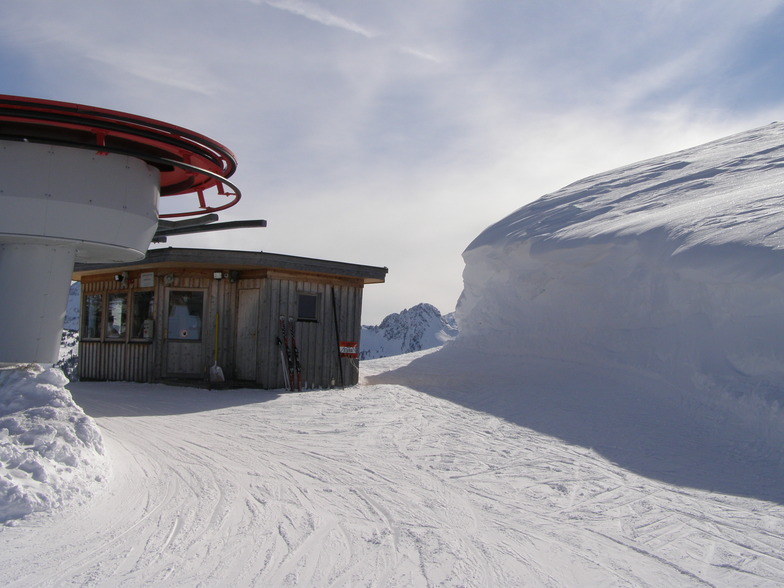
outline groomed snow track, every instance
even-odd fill
[[[480,405],[499,391],[466,380],[462,385],[434,372],[428,355],[405,367],[412,355],[365,363],[363,374],[373,382],[350,389],[283,394],[247,390],[217,391],[112,383],[72,383],[74,397],[98,422],[115,469],[106,491],[87,504],[50,515],[35,515],[0,530],[0,582],[5,586],[588,586],[779,586],[784,579],[784,507],[778,502],[677,485],[631,471],[608,460],[603,449],[578,445],[518,423],[515,406],[508,406],[510,419],[466,407],[468,397]],[[759,464],[748,462],[755,451],[735,443],[737,463],[746,463],[749,476],[759,471],[770,456],[758,451]],[[617,442],[642,456],[648,449],[629,432]],[[570,418],[569,407],[549,408],[551,417]]]

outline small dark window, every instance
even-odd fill
[[[135,339],[141,339],[148,340],[152,339],[154,331],[154,295],[152,291],[141,291],[133,293],[132,300],[132,326],[131,337]]]
[[[300,293],[298,297],[298,311],[297,320],[305,322],[316,322],[318,319],[317,313],[318,303],[318,295],[314,294],[306,294]]]

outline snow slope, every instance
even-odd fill
[[[778,586],[784,579],[784,480],[765,455],[725,431],[711,416],[696,411],[686,415],[644,393],[636,406],[614,407],[614,393],[632,385],[635,392],[655,392],[660,384],[628,373],[607,381],[587,367],[563,364],[532,373],[529,381],[484,379],[451,362],[448,345],[442,350],[363,362],[364,384],[354,388],[297,394],[238,390],[217,391],[134,384],[83,382],[70,384],[73,396],[99,424],[115,471],[105,490],[88,504],[32,516],[0,530],[0,583],[6,586],[563,586]],[[628,417],[631,409],[640,419],[611,435],[606,422]],[[616,446],[625,452],[627,464],[620,464],[603,452]],[[554,434],[580,423],[578,438],[564,439]],[[681,477],[707,484],[682,485]]]
[[[428,349],[439,346],[455,338],[458,333],[453,314],[443,315],[433,304],[421,303],[411,308],[386,316],[379,326],[362,326],[360,342],[360,360],[373,359]]]
[[[784,178],[784,123],[774,124],[680,152],[648,160],[581,180],[514,212],[480,234],[465,251],[464,290],[456,312],[462,344],[477,349],[499,348],[548,358],[610,363],[654,370],[681,386],[692,386],[712,395],[751,393],[768,407],[784,400]]]

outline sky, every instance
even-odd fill
[[[428,301],[445,313],[453,310],[462,289],[463,250],[483,229],[540,196],[592,174],[780,120],[784,109],[784,0],[652,0],[644,3],[625,0],[432,0],[321,1],[313,0],[3,0],[0,10],[0,93],[80,103],[151,117],[197,131],[226,145],[238,158],[238,170],[232,179],[244,194],[239,204],[221,214],[221,220],[266,219],[269,227],[172,238],[167,245],[264,251],[389,267],[387,284],[366,287],[362,322],[377,325],[385,315]],[[161,207],[193,208],[193,200],[167,201]]]

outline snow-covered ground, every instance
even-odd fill
[[[456,311],[461,335],[440,349],[362,362],[359,387],[298,393],[199,389],[119,383],[71,383],[68,388],[93,421],[75,409],[54,372],[23,367],[5,372],[19,394],[0,404],[0,443],[25,456],[25,468],[4,458],[0,475],[7,488],[47,489],[37,472],[57,472],[50,484],[60,489],[79,463],[87,464],[84,491],[47,505],[62,507],[27,515],[9,514],[0,532],[0,585],[15,586],[781,586],[784,580],[784,230],[784,124],[773,125],[585,179],[522,208],[480,234],[465,252],[464,291]],[[32,421],[29,435],[3,433],[5,425],[18,426],[37,402],[47,400],[46,390],[69,410],[46,412],[53,428]],[[69,426],[91,431],[95,422],[104,443],[77,443]],[[62,463],[58,443],[64,438],[80,450]]]
[[[113,471],[104,490],[88,503],[30,516],[0,530],[0,585],[11,586],[779,586],[784,579],[784,484],[777,446],[733,426],[728,416],[689,405],[662,381],[636,372],[604,374],[594,366],[532,362],[519,378],[509,369],[484,374],[482,365],[500,365],[449,344],[445,349],[364,362],[362,386],[297,394],[246,390],[220,391],[119,383],[72,383],[73,397],[99,424]]]

